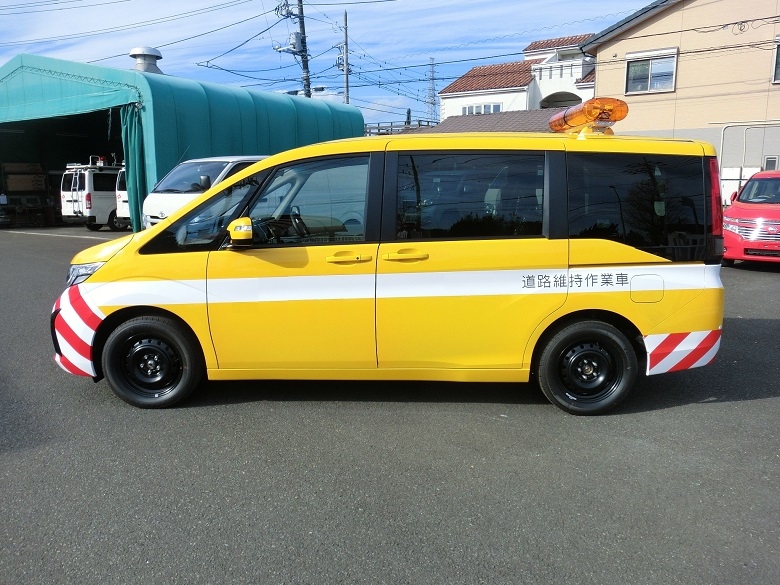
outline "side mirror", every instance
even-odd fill
[[[732,203],[737,199],[738,193],[739,192],[735,191],[731,194],[730,199],[730,200]]]
[[[253,242],[253,234],[252,221],[250,217],[239,217],[228,224],[228,233],[230,239],[228,249],[245,249],[251,247]]]
[[[207,175],[200,175],[199,178],[199,183],[202,188],[204,191],[210,188],[211,186],[211,181],[209,176]]]

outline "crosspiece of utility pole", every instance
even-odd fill
[[[288,4],[287,0],[283,0],[276,8],[276,13],[279,18],[288,18],[297,19],[299,24],[299,32],[290,34],[289,41],[289,45],[285,47],[273,47],[279,52],[283,52],[290,53],[301,59],[303,88],[305,97],[311,97],[310,75],[309,70],[303,7],[303,0],[298,0],[298,14],[293,13]]]

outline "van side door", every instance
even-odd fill
[[[377,271],[377,346],[379,367],[409,369],[527,369],[531,365],[522,363],[526,346],[538,324],[565,302],[567,290],[568,240],[545,237],[549,230],[549,217],[544,217],[547,196],[546,153],[540,149],[526,151],[508,150],[408,151],[388,152],[382,232]]]
[[[251,248],[238,250],[222,249],[211,253],[208,266],[208,311],[212,338],[220,370],[241,370],[258,372],[302,370],[376,369],[375,326],[375,276],[378,242],[383,152],[320,157],[283,164],[276,168],[246,212],[252,220],[253,244]]]

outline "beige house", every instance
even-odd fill
[[[615,126],[615,131],[626,134],[643,134],[700,139],[713,143],[718,150],[725,195],[729,194],[740,184],[740,177],[750,176],[755,170],[780,168],[780,62],[778,52],[780,25],[778,0],[657,0],[581,44],[583,52],[596,58],[595,95],[619,97],[629,104],[629,116]]]
[[[574,105],[593,97],[593,59],[582,54],[578,44],[593,36],[589,33],[579,35],[536,41],[528,45],[523,51],[523,61],[475,67],[440,91],[440,120],[455,116],[479,115]]]

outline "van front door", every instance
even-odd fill
[[[248,212],[253,224],[253,248],[244,250],[221,250],[210,254],[208,269],[208,291],[210,328],[220,370],[262,371],[265,377],[274,371],[311,371],[376,368],[374,305],[378,222],[372,227],[369,217],[369,155],[310,160],[278,168]]]

